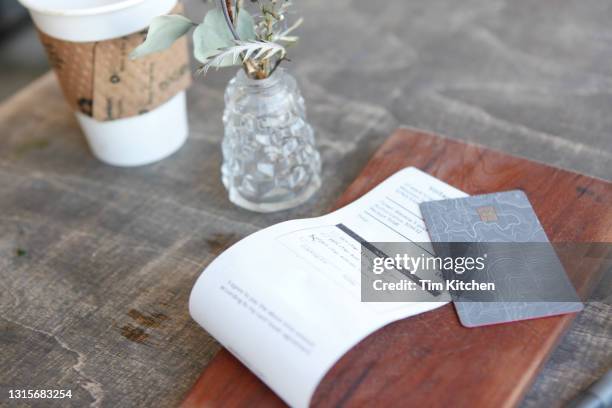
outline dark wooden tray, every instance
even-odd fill
[[[391,324],[372,334],[347,353],[327,374],[317,389],[312,401],[314,406],[361,406],[373,404],[380,406],[448,407],[487,407],[514,406],[519,402],[557,342],[575,316],[568,315],[472,329],[461,327],[453,308],[450,304],[438,309]],[[552,242],[612,242],[612,183],[566,171],[478,146],[414,131],[398,130],[383,145],[336,204],[340,207],[360,197],[396,171],[407,166],[415,166],[470,194],[476,194],[515,189],[521,189],[526,192]],[[250,406],[284,406],[283,402],[245,367],[223,349],[207,367],[187,396],[183,407]],[[561,258],[580,295],[585,296],[598,279],[599,264],[577,264]]]

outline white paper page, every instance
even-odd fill
[[[466,194],[414,168],[408,168],[398,172],[360,199],[345,207],[322,217],[289,221],[272,226],[251,235],[225,251],[206,268],[194,286],[190,299],[190,311],[193,318],[291,406],[304,407],[308,405],[317,385],[335,362],[353,346],[372,332],[393,321],[437,308],[448,301],[448,297],[434,298],[434,302],[392,302],[366,303],[360,301],[361,249],[360,240],[372,242],[428,242],[429,238],[420,214],[418,203],[423,201],[466,196]]]

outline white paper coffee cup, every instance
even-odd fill
[[[103,162],[118,166],[135,166],[148,164],[159,160],[172,154],[184,144],[188,134],[188,128],[185,91],[181,91],[169,100],[146,113],[131,117],[107,121],[98,121],[80,112],[76,112],[76,116],[95,156]],[[28,9],[33,20],[38,29],[49,36],[65,41],[76,42],[88,42],[109,40],[144,30],[155,16],[167,14],[176,6],[178,0],[18,0]]]

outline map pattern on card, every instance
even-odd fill
[[[420,203],[420,207],[437,256],[484,256],[488,257],[486,270],[474,272],[460,277],[485,283],[495,282],[495,291],[480,293],[450,291],[462,324],[468,327],[474,327],[581,311],[583,307],[526,195],[520,190],[461,198]],[[459,277],[452,271],[444,277],[450,279]]]

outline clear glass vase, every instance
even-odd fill
[[[314,133],[310,125],[306,121],[304,102],[294,78],[280,67],[268,78],[260,80],[251,79],[241,70],[229,83],[225,93],[225,109],[223,117],[225,134],[222,145],[223,155],[222,180],[229,193],[229,199],[236,205],[253,211],[269,212],[292,208],[306,201],[317,191],[321,184],[320,177],[321,165],[320,156],[315,146]]]

